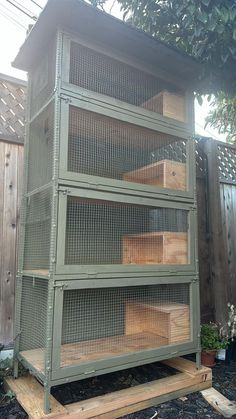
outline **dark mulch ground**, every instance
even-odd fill
[[[172,369],[168,368],[158,363],[147,366],[135,368],[124,371],[65,385],[62,385],[52,389],[52,393],[56,399],[60,401],[62,404],[66,404],[96,396],[109,392],[125,388],[156,379],[171,375],[177,373]],[[143,411],[128,415],[122,418],[129,419],[155,418],[162,419],[174,419],[178,418],[193,419],[206,418],[219,419],[221,416],[215,412],[201,396],[199,392],[191,395],[187,396],[187,400],[183,401],[179,399],[171,401]],[[230,366],[219,362],[213,370],[213,384],[215,388],[232,401],[236,401],[236,362],[231,362]],[[9,400],[0,389],[0,419],[26,419],[27,416],[15,399]]]

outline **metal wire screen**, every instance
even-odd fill
[[[218,157],[219,169],[220,179],[227,182],[236,184],[236,148],[235,148],[228,146],[223,145],[223,146],[219,145],[218,148]]]
[[[20,333],[20,353],[37,369],[44,370],[44,349],[46,345],[46,333],[47,311],[48,282],[44,279],[27,277],[23,277],[22,284],[22,294],[21,307],[20,322],[21,326]],[[40,363],[40,369],[39,366],[39,361]]]
[[[132,287],[98,289],[72,290],[64,292],[62,333],[61,362],[62,367],[85,362],[117,356],[162,347],[160,346],[179,344],[191,340],[190,327],[190,309],[189,284],[159,285]]]
[[[28,192],[47,184],[51,181],[52,177],[53,155],[53,141],[54,131],[53,127],[54,119],[54,108],[52,102],[48,107],[37,116],[30,125],[29,134],[29,142],[28,165],[28,184],[27,188]]]
[[[186,140],[148,129],[140,127],[111,118],[70,106],[69,117],[68,162],[68,171],[123,180],[131,182],[186,191]]]
[[[94,51],[75,42],[71,42],[70,57],[70,68],[69,81],[73,84],[89,90],[109,96],[131,104],[145,108],[155,112],[161,113],[162,103],[162,96],[158,95],[162,91],[167,90],[173,92],[177,92],[176,87],[171,84],[159,79],[132,66],[121,62],[104,54]]]
[[[87,265],[94,264],[188,264],[188,211],[177,209],[159,208],[98,200],[68,197],[67,211],[66,230],[65,264],[83,264]]]
[[[48,188],[40,192],[34,194],[27,198],[26,210],[25,225],[24,255],[24,270],[47,270],[49,267],[50,239],[51,225],[51,211],[52,189]]]
[[[53,94],[55,82],[55,74],[56,52],[56,43],[57,42],[53,41],[46,51],[43,56],[37,64],[31,74],[31,98],[30,107],[31,117],[35,115],[50,98]]]

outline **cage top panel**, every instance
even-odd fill
[[[37,62],[40,56],[44,53],[49,41],[55,33],[58,28],[63,28],[67,33],[68,31],[96,42],[114,50],[119,51],[136,61],[139,61],[167,71],[185,82],[191,82],[191,87],[194,88],[194,81],[197,81],[200,70],[200,65],[193,59],[184,53],[157,40],[141,31],[132,27],[120,20],[104,12],[100,11],[80,0],[49,0],[35,25],[26,39],[13,63],[14,66],[23,70],[30,71]]]

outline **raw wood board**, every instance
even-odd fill
[[[215,389],[212,387],[210,388],[200,392],[201,393],[205,400],[219,413],[225,417],[231,417],[236,414],[236,403],[229,400],[220,393]]]
[[[28,414],[30,419],[40,419],[47,418],[54,419],[58,418],[63,419],[90,419],[94,418],[103,419],[116,419],[128,414],[154,406],[169,400],[211,387],[212,383],[212,374],[211,369],[205,367],[199,370],[196,370],[195,364],[190,361],[183,360],[179,357],[171,361],[177,370],[181,371],[189,369],[190,373],[186,372],[178,373],[176,375],[157,380],[126,389],[107,394],[83,401],[64,406],[61,406],[52,396],[52,411],[49,415],[45,415],[42,410],[43,402],[43,388],[32,376],[26,376],[15,380],[7,376],[5,382],[6,387],[15,393],[17,399]]]

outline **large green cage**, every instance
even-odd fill
[[[15,376],[17,376],[19,361],[35,375],[45,388],[45,412],[49,411],[49,394],[52,386],[172,357],[195,353],[199,361],[199,295],[196,226],[195,156],[192,137],[194,124],[193,105],[193,90],[198,74],[198,66],[191,59],[140,32],[78,0],[49,0],[37,23],[30,33],[15,60],[16,66],[29,72],[29,82],[25,150],[25,177],[21,216],[16,290],[15,353]]]

